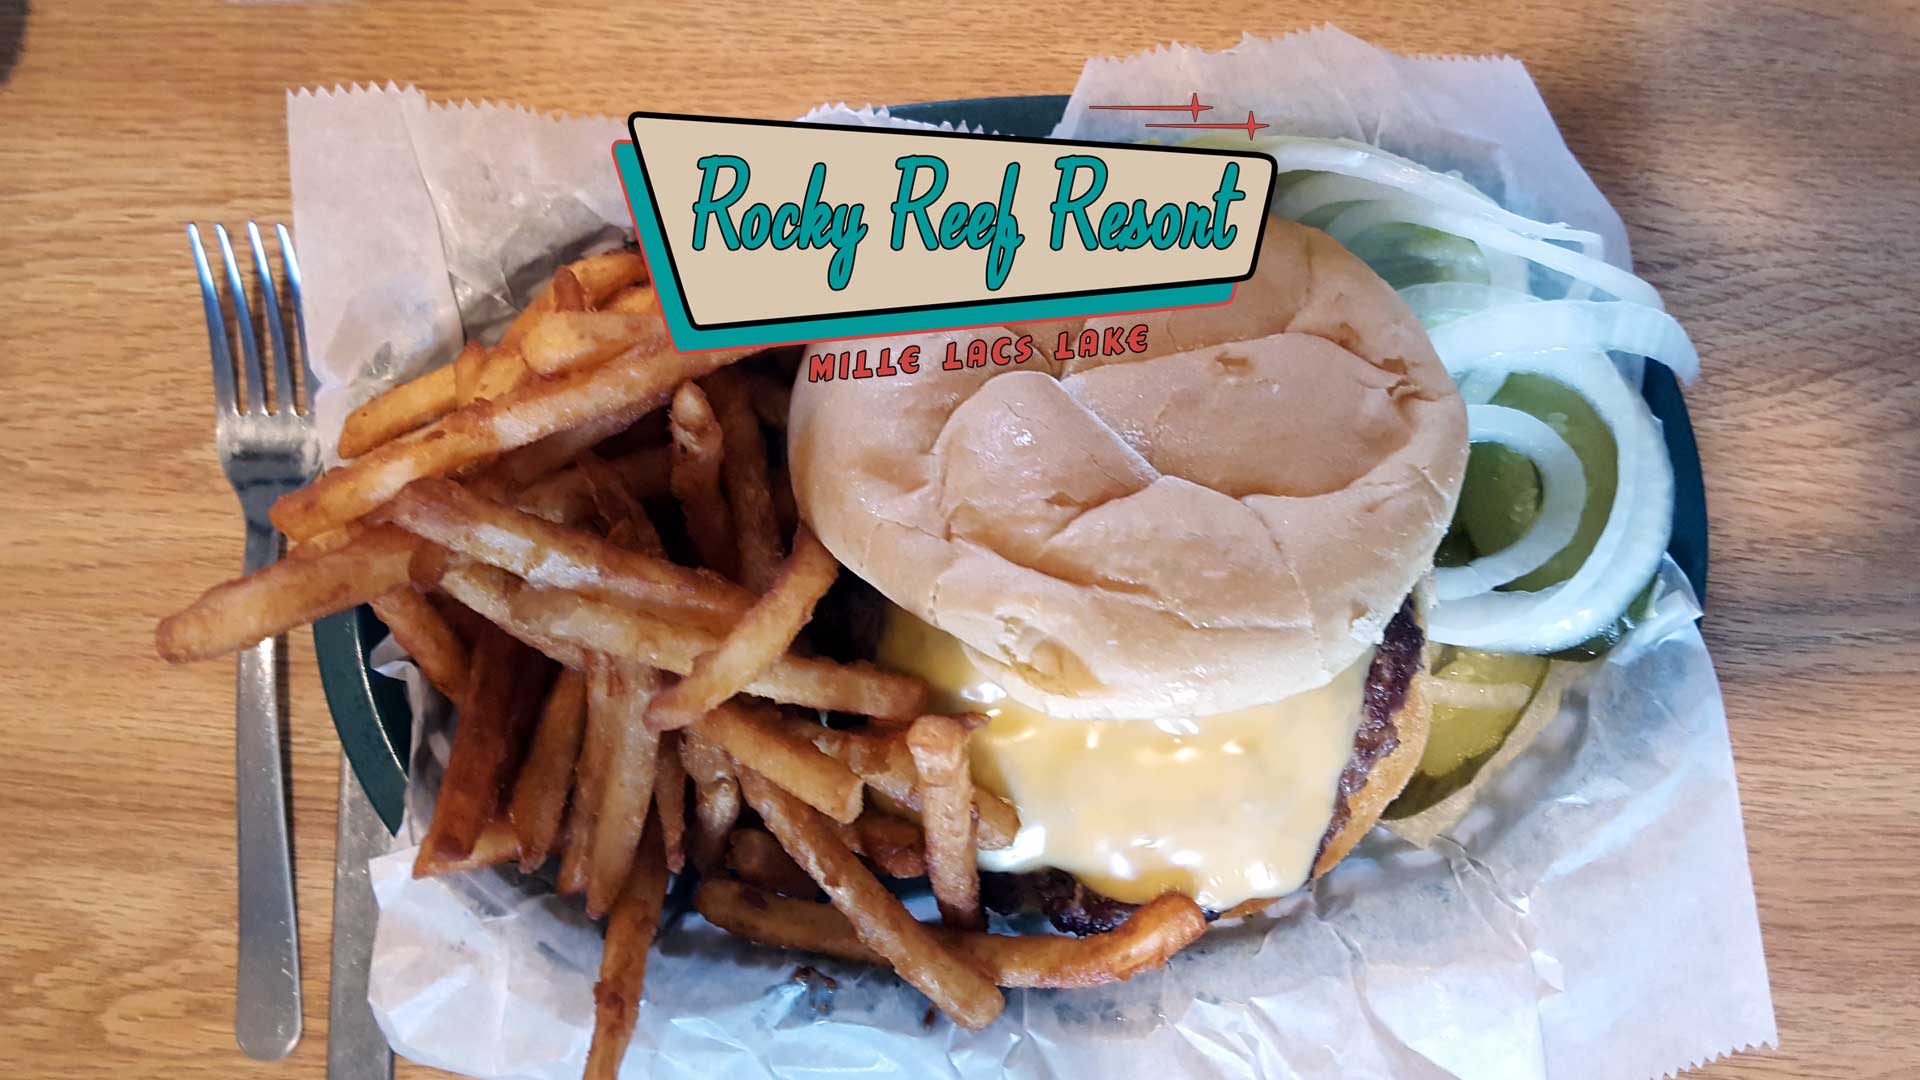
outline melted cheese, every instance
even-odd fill
[[[1010,799],[1020,811],[1021,829],[1010,848],[980,852],[982,866],[996,870],[1063,869],[1102,894],[1127,902],[1143,902],[1171,889],[1185,893],[1207,908],[1223,911],[1249,899],[1279,897],[1305,883],[1333,810],[1338,779],[1349,759],[1360,720],[1371,651],[1325,686],[1271,705],[1209,717],[1129,721],[1061,720],[1022,706],[982,674],[958,640],[896,609],[891,613],[878,658],[884,665],[919,675],[934,686],[938,708],[986,713],[990,721],[971,736],[975,782]]]

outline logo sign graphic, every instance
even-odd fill
[[[672,339],[683,350],[778,344],[1225,303],[1255,265],[1276,166],[1264,155],[1223,150],[1059,141],[643,113],[630,116],[631,141],[615,143],[614,154]]]

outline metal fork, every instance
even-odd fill
[[[278,691],[282,639],[266,640],[239,654],[236,681],[236,804],[238,859],[238,946],[235,1035],[241,1050],[257,1060],[284,1058],[300,1040],[302,1025],[300,971],[285,781],[282,766],[283,712]],[[244,404],[239,399],[228,323],[197,225],[187,227],[207,320],[216,405],[216,444],[222,467],[242,506],[246,526],[244,568],[250,574],[279,560],[283,539],[269,521],[268,510],[278,496],[311,480],[319,468],[320,450],[309,417],[296,409],[297,391],[279,291],[258,228],[249,221],[246,230],[273,360],[272,409],[267,408],[268,382],[246,287],[226,229],[213,227],[225,265],[226,294],[232,303],[245,375]],[[301,340],[302,386],[313,386],[305,354],[298,265],[286,228],[275,226]]]

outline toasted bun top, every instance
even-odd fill
[[[1056,334],[1078,322],[1034,328],[1034,355],[1022,364],[942,371],[946,346],[1007,332],[983,329],[862,343],[874,363],[882,347],[920,346],[919,374],[798,384],[788,425],[791,476],[802,516],[840,561],[908,611],[959,638],[1018,701],[1057,716],[1089,719],[1205,715],[1268,703],[1325,683],[1370,648],[1430,562],[1458,498],[1467,451],[1465,409],[1420,325],[1390,287],[1322,232],[1276,219],[1268,224],[1256,273],[1225,306],[1090,321],[1089,327],[1148,325],[1145,353],[1061,361],[1052,358]]]

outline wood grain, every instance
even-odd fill
[[[1703,1076],[1913,1076],[1920,1058],[1920,756],[1911,730],[1920,711],[1920,317],[1920,150],[1911,115],[1920,94],[1920,11],[1913,3],[1636,5],[1364,2],[1316,7],[1126,0],[1094,10],[1071,0],[993,0],[937,17],[908,4],[773,5],[722,0],[686,7],[486,2],[451,11],[403,0],[360,4],[40,3],[27,16],[23,51],[0,100],[0,634],[10,652],[0,682],[0,816],[11,879],[0,900],[0,1053],[11,1075],[322,1076],[336,745],[304,635],[293,636],[291,754],[307,1011],[305,1041],[287,1065],[256,1066],[232,1045],[233,856],[229,664],[168,668],[151,653],[154,619],[239,566],[238,514],[212,455],[205,344],[181,223],[288,219],[283,90],[291,86],[396,79],[441,98],[497,98],[560,111],[662,109],[787,118],[824,99],[887,102],[1068,91],[1086,55],[1132,52],[1171,37],[1212,47],[1324,18],[1390,47],[1431,52],[1510,52],[1527,60],[1576,153],[1625,216],[1639,262],[1698,340],[1709,373],[1690,395],[1706,468],[1715,556],[1707,631],[1725,686],[1784,1046],[1716,1065]]]

